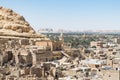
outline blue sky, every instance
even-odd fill
[[[24,16],[34,29],[37,30],[41,28],[49,28],[58,29],[75,30],[120,30],[120,0],[0,0],[0,6],[13,9],[15,11],[20,14]]]

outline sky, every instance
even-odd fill
[[[16,12],[25,17],[25,18],[31,25],[36,31],[42,28],[49,28],[56,29],[75,30],[120,30],[120,0],[0,0],[0,6],[2,6],[6,8],[10,8],[14,10]]]

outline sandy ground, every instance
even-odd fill
[[[100,73],[103,77],[103,80],[119,80],[119,71],[111,70],[103,70],[105,71],[101,71]]]

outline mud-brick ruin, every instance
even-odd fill
[[[35,45],[35,41],[47,40],[49,39],[45,37],[45,36],[41,34],[37,34],[27,21],[24,18],[24,17],[14,12],[13,10],[1,7],[0,8],[0,56],[1,54],[0,58],[0,62],[1,66],[4,65],[9,64],[7,63],[14,65],[20,64],[25,65],[31,65],[35,63],[36,63],[34,57],[36,56],[35,54],[39,52],[40,49],[36,49],[41,47],[36,47]]]

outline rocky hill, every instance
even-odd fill
[[[12,36],[27,37],[40,37],[44,35],[42,35],[36,34],[35,31],[25,19],[24,17],[13,11],[13,10],[1,7],[0,8],[0,36]]]

